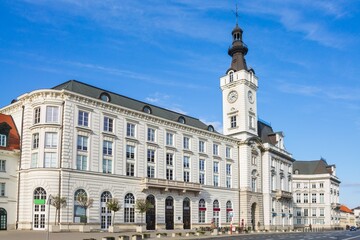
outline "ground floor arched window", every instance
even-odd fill
[[[7,212],[4,208],[0,208],[0,230],[7,230]]]
[[[227,223],[231,222],[232,218],[232,211],[233,211],[232,207],[232,203],[231,201],[227,201],[226,206],[226,221]]]
[[[86,191],[83,189],[78,189],[74,194],[74,223],[87,223],[87,216],[86,209],[81,205],[79,201],[78,201],[80,196],[86,197],[86,198],[88,197]]]
[[[107,229],[111,224],[112,219],[111,218],[111,211],[107,206],[107,202],[111,201],[112,197],[112,194],[108,191],[104,191],[101,195],[100,201],[101,215],[101,228],[103,229]]]
[[[218,200],[214,200],[213,205],[213,221],[214,227],[219,227],[220,225],[220,207],[219,202]]]
[[[33,199],[33,229],[36,230],[40,230],[45,229],[45,224],[46,204],[46,191],[41,187],[39,187],[34,190]]]
[[[130,193],[127,193],[124,200],[124,222],[128,223],[131,222],[135,222],[135,208],[134,210],[135,200],[134,195]]]
[[[199,223],[205,223],[206,215],[206,204],[204,199],[200,199],[199,202],[199,215],[198,220],[199,218]]]

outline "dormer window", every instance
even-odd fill
[[[143,108],[143,112],[150,114],[152,113],[152,111],[150,107],[148,106],[144,106]]]
[[[209,125],[207,129],[208,131],[213,132],[215,131],[213,126],[211,125]]]
[[[2,147],[6,147],[7,143],[7,136],[3,134],[0,134],[0,146]]]
[[[178,119],[179,124],[180,123],[185,124],[185,122],[186,122],[184,117],[182,116],[181,115]]]
[[[102,101],[109,102],[110,102],[111,99],[109,94],[105,92],[101,93],[100,97],[99,97]]]

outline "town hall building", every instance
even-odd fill
[[[122,229],[133,229],[138,223],[145,222],[147,230],[162,229],[186,229],[211,226],[224,227],[231,225],[253,230],[272,229],[293,229],[293,204],[292,189],[293,157],[284,147],[284,136],[282,132],[275,132],[269,124],[259,119],[257,109],[257,91],[259,82],[254,70],[248,67],[245,59],[248,49],[242,38],[243,31],[237,24],[232,33],[232,44],[228,51],[232,61],[228,70],[224,69],[224,76],[220,78],[223,112],[223,133],[217,132],[213,126],[205,124],[198,119],[74,80],[70,80],[52,88],[33,91],[19,96],[16,101],[2,108],[0,112],[12,117],[21,136],[21,155],[19,161],[16,223],[19,229],[45,230],[49,205],[44,204],[50,196],[60,196],[66,198],[67,206],[60,209],[58,220],[63,230],[75,230],[85,222],[93,228],[107,230],[112,221]],[[142,217],[134,207],[137,199],[146,199],[154,206]],[[122,207],[113,220],[105,202],[117,198]],[[81,194],[93,199],[93,206],[86,209],[75,200]],[[50,224],[54,225],[55,209],[51,209],[49,218]]]

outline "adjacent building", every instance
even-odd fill
[[[20,138],[16,127],[12,117],[8,115],[0,114],[0,230],[15,229],[17,209],[16,199],[17,195],[17,169],[20,156]]]
[[[341,205],[339,209],[340,213],[340,225],[343,229],[347,229],[351,226],[355,226],[356,222],[356,219],[353,211],[346,206],[345,205]]]
[[[334,229],[340,227],[340,206],[339,202],[340,188],[340,181],[336,175],[336,165],[330,165],[323,159],[310,161],[295,161],[293,165],[294,174],[293,175],[294,222],[294,228],[301,228],[308,227],[319,228]]]
[[[360,206],[357,207],[353,209],[352,210],[354,214],[355,220],[355,222],[356,226],[360,227]]]

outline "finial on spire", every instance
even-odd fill
[[[238,25],[238,16],[239,18],[238,9],[238,4],[236,4],[236,11],[233,11],[235,15],[236,19],[236,25]]]

